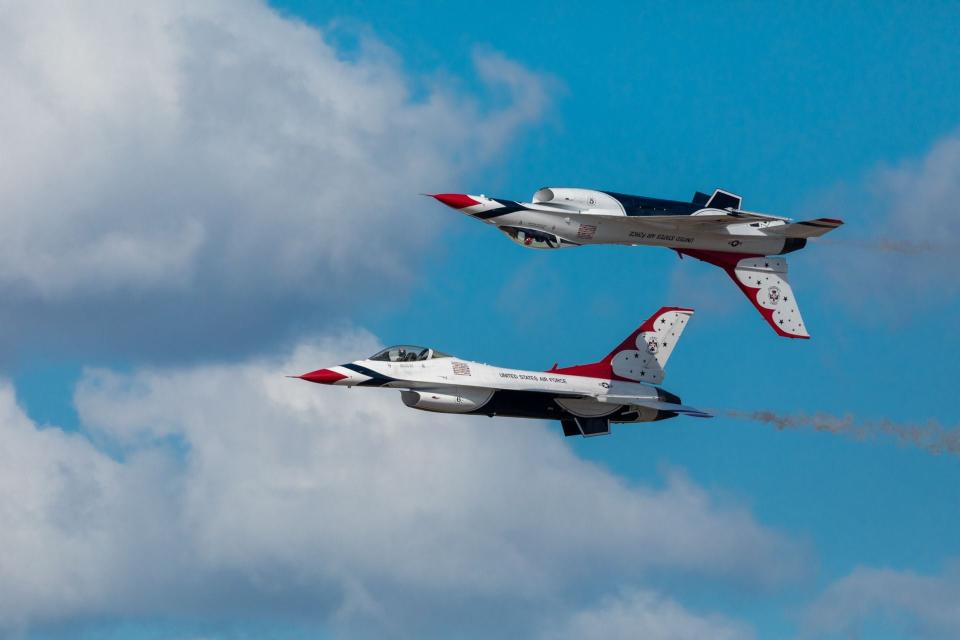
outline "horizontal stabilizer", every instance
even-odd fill
[[[631,223],[639,225],[653,223],[661,226],[668,225],[681,230],[709,230],[713,228],[752,222],[781,222],[789,219],[767,214],[737,210],[720,212],[710,209],[703,209],[688,215],[646,215],[639,219],[632,219]],[[622,220],[624,216],[591,213],[589,214],[576,214],[569,216],[579,224],[594,224],[598,221],[613,220]]]
[[[671,412],[696,417],[708,418],[714,416],[709,413],[690,406],[657,400],[637,398],[630,396],[619,396],[610,395],[597,397],[601,400],[611,403],[642,407],[667,412]]]
[[[660,401],[645,401],[641,406],[643,406],[665,412],[671,412],[686,415],[690,417],[707,418],[711,418],[714,416],[707,412],[690,406]]]
[[[765,229],[766,232],[772,235],[779,235],[794,238],[809,238],[821,236],[837,228],[843,224],[841,220],[826,218],[819,218],[814,220],[798,222],[779,226],[772,226]]]

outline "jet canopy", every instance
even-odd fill
[[[423,361],[435,358],[439,358],[452,357],[448,354],[444,353],[428,348],[412,345],[397,345],[385,349],[370,357],[369,360],[377,361],[396,362],[402,362]]]

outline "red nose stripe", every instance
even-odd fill
[[[456,209],[461,209],[480,204],[479,202],[464,194],[432,194],[434,198],[446,205]]]
[[[347,376],[328,369],[322,369],[301,375],[300,378],[307,381],[324,384],[332,384],[340,380],[348,378]]]

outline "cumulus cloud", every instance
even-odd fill
[[[840,637],[858,637],[865,625],[880,623],[887,627],[894,625],[911,636],[935,639],[960,638],[960,609],[957,605],[960,600],[960,563],[953,562],[939,575],[924,575],[908,571],[866,567],[860,567],[829,586],[824,592],[808,609],[805,619],[807,633],[819,637],[834,635]]]
[[[960,266],[960,167],[960,132],[954,132],[935,142],[922,157],[874,169],[858,184],[836,186],[830,193],[820,196],[816,205],[828,215],[847,218],[849,225],[819,241],[832,249],[830,259],[824,263],[832,290],[842,302],[857,309],[903,318],[913,313],[916,307],[933,308],[950,303],[960,292],[960,285],[953,275]]]
[[[67,433],[53,427],[38,429],[16,404],[10,384],[0,384],[0,480],[0,549],[0,628],[7,632],[30,620],[55,620],[104,609],[129,606],[133,592],[141,599],[154,592],[155,583],[171,579],[173,566],[184,568],[179,542],[180,534],[172,497],[179,492],[177,462],[168,452],[158,448],[136,452],[123,462],[111,458],[82,435]],[[163,549],[170,563],[141,555],[144,549]]]
[[[703,638],[711,638],[717,640],[746,640],[754,637],[751,629],[743,624],[717,615],[703,616],[692,613],[676,602],[650,591],[638,590],[628,590],[616,596],[608,596],[595,608],[578,611],[543,637],[558,640],[629,640],[640,638],[647,640],[699,640]]]
[[[13,2],[0,9],[0,133],[5,145],[0,160],[0,315],[5,326],[0,352],[26,344],[78,349],[84,342],[123,353],[146,352],[156,357],[239,349],[336,313],[346,303],[367,297],[377,302],[408,281],[445,215],[415,194],[452,188],[462,174],[493,158],[522,127],[538,119],[548,104],[544,78],[491,51],[476,54],[477,81],[410,76],[382,45],[362,47],[347,57],[330,44],[322,30],[282,17],[261,1],[131,3],[107,0],[94,3]]]
[[[288,617],[347,633],[400,636],[442,634],[454,627],[532,633],[569,604],[654,574],[696,578],[699,583],[768,588],[796,579],[807,559],[805,547],[762,525],[743,507],[712,495],[676,470],[668,473],[660,486],[637,486],[573,455],[560,433],[537,422],[426,414],[403,408],[396,391],[321,387],[282,376],[348,360],[379,347],[374,337],[361,332],[301,345],[285,358],[134,372],[87,371],[74,398],[83,426],[80,434],[35,425],[18,409],[9,383],[0,388],[0,549],[0,621],[7,630],[94,617],[179,616]],[[687,619],[676,605],[631,594],[611,611],[652,609],[656,617]]]

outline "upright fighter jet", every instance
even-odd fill
[[[698,191],[690,202],[677,201],[576,188],[543,188],[535,192],[530,203],[467,194],[434,194],[437,200],[472,217],[494,225],[516,243],[529,248],[554,249],[594,244],[647,245],[665,247],[720,267],[726,272],[779,335],[792,338],[810,338],[787,278],[787,261],[781,255],[804,248],[808,238],[820,236],[842,225],[842,221],[827,217],[793,223],[789,218],[742,210],[740,196],[717,188],[711,196]]]
[[[352,387],[382,387],[400,389],[402,401],[409,407],[434,412],[560,420],[565,436],[592,436],[610,434],[610,423],[650,422],[678,416],[711,417],[708,413],[683,405],[679,397],[657,386],[664,378],[664,367],[694,310],[665,306],[648,319],[603,359],[590,364],[551,369],[545,372],[508,369],[463,360],[429,348],[409,345],[390,347],[366,359],[314,371],[295,377],[315,383]]]

